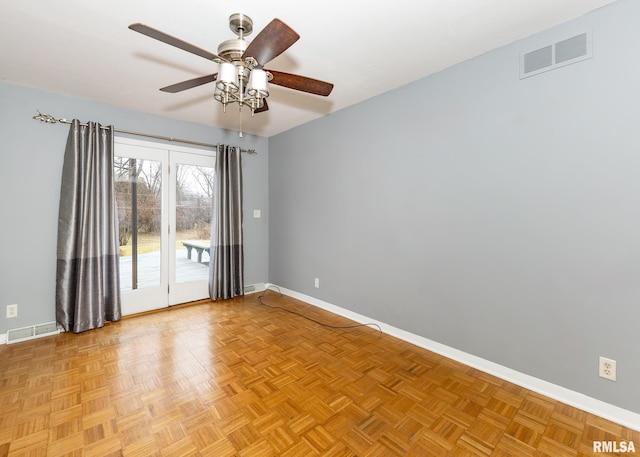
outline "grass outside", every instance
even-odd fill
[[[138,254],[142,254],[152,252],[159,251],[161,246],[160,239],[160,234],[154,234],[145,233],[141,234],[138,234]],[[185,249],[181,242],[183,240],[200,240],[199,231],[194,229],[195,230],[180,231],[176,233],[176,238],[175,249]],[[124,257],[133,255],[132,254],[131,238],[126,246],[120,246],[119,250],[120,256]]]

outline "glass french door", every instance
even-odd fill
[[[120,277],[122,297],[122,310],[124,315],[148,311],[208,297],[208,276],[210,228],[212,209],[215,156],[209,151],[187,148],[161,149],[156,144],[128,139],[117,139],[114,165],[119,226],[120,258]]]
[[[214,157],[175,151],[170,151],[170,181],[172,185],[169,199],[170,217],[172,224],[169,236],[169,260],[170,304],[184,303],[208,297],[209,262],[214,181]]]

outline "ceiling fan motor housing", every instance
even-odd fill
[[[249,44],[244,38],[252,33],[253,29],[253,22],[250,17],[241,13],[234,13],[229,18],[229,27],[239,38],[227,40],[221,43],[218,48],[218,55],[227,60],[235,63],[238,62],[242,62],[242,55],[249,45]]]
[[[247,48],[249,44],[248,42],[242,39],[231,39],[223,42],[218,46],[218,50],[217,54],[221,57],[229,61],[234,62],[242,61],[242,56],[244,52]]]

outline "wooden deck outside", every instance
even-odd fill
[[[186,249],[181,249],[176,251],[176,282],[179,283],[205,279],[208,278],[208,265],[209,257],[205,251],[202,255],[202,262],[198,262],[195,256],[191,259],[188,258]],[[157,252],[142,254],[138,256],[138,287],[141,288],[160,285],[160,254],[158,250]],[[132,290],[132,256],[122,256],[120,259],[120,275],[121,291],[127,291]]]

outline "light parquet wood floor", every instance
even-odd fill
[[[259,305],[257,294],[220,303],[189,306],[127,319],[81,335],[66,334],[0,347],[0,456],[285,456],[535,456],[568,457],[594,455],[593,440],[633,441],[640,448],[640,434],[411,345],[370,328],[333,330],[294,315]],[[294,309],[336,326],[352,322],[270,291],[264,301]]]

